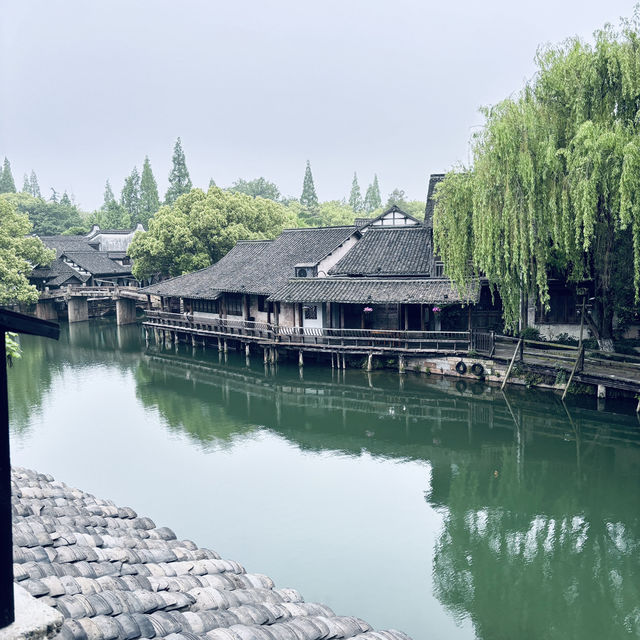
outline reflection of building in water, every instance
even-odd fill
[[[392,377],[352,372],[338,385],[322,370],[300,382],[296,372],[281,368],[276,375],[232,364],[222,365],[150,350],[139,366],[139,398],[175,419],[168,420],[204,443],[240,436],[239,424],[248,429],[268,428],[304,449],[361,455],[363,451],[396,460],[425,460],[432,473],[426,501],[444,515],[443,527],[435,550],[434,577],[438,599],[459,619],[472,619],[478,638],[596,638],[638,637],[639,629],[640,519],[635,492],[623,489],[640,483],[640,437],[635,417],[571,407],[569,416],[551,394],[511,393],[508,398],[493,392],[461,395],[453,385],[410,377],[401,391]],[[220,427],[217,419],[203,425],[202,417],[184,409],[202,397],[203,384],[213,407],[223,407],[226,419]],[[187,362],[192,373],[187,381],[184,375]]]

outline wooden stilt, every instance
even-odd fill
[[[519,353],[522,342],[522,338],[521,337],[515,348],[513,356],[511,360],[507,371],[505,377],[501,386],[501,390],[503,390],[506,384],[511,372],[514,363],[516,358]]]
[[[562,400],[564,400],[567,394],[570,385],[581,361],[581,358],[584,348],[583,344],[578,350],[578,354],[571,373],[566,385],[562,396]]]
[[[369,353],[367,357],[367,369],[365,369],[369,372],[371,372],[373,368],[372,364],[373,354]]]

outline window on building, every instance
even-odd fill
[[[228,295],[226,301],[226,309],[227,315],[234,316],[243,316],[242,305],[242,295]]]
[[[209,313],[217,314],[219,311],[218,300],[193,300],[189,301],[190,307],[194,312]]]
[[[442,262],[437,262],[435,266],[435,277],[443,277],[444,275],[444,266]]]
[[[318,308],[316,305],[304,306],[304,320],[316,320],[318,316]]]
[[[258,296],[258,311],[261,312],[266,312],[267,310],[266,296]]]

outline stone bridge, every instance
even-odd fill
[[[136,305],[146,308],[150,305],[149,298],[146,294],[141,293],[137,287],[131,287],[114,285],[96,286],[68,286],[64,288],[41,292],[36,308],[36,316],[41,319],[58,321],[57,303],[63,300],[67,307],[69,323],[89,320],[89,301],[106,301],[115,303],[116,316],[118,325],[130,324],[136,322]]]

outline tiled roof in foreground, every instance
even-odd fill
[[[477,283],[471,286],[467,296],[461,296],[449,279],[404,279],[342,278],[326,277],[328,278],[302,278],[292,279],[269,299],[290,303],[323,302],[365,304],[388,304],[397,303],[420,304],[446,304],[470,302],[478,302],[480,291]]]
[[[55,481],[50,476],[15,467],[12,472],[15,580],[34,596],[61,612],[65,619],[57,640],[134,640],[138,638],[166,638],[172,640],[323,640],[350,638],[361,640],[409,640],[408,636],[398,631],[373,632],[368,624],[354,617],[336,616],[327,606],[305,602],[294,589],[276,589],[270,578],[259,574],[248,574],[237,562],[223,560],[213,551],[198,548],[193,542],[177,540],[175,534],[165,527],[159,528],[148,518],[140,517],[130,508],[118,508],[112,503]]]

